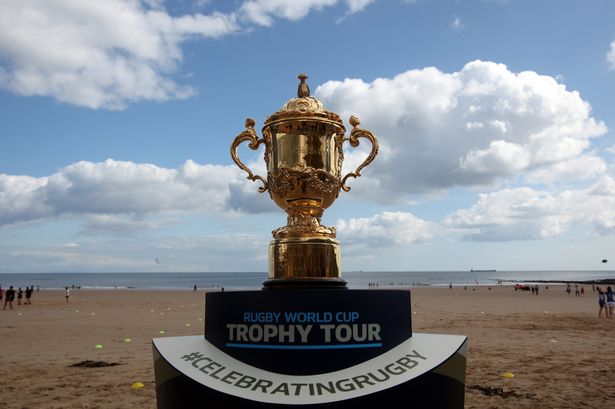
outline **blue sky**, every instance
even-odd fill
[[[103,2],[9,0],[0,4],[0,273],[25,272],[164,271],[266,271],[270,231],[286,223],[284,215],[230,160],[228,147],[247,117],[255,118],[259,130],[265,118],[296,94],[297,74],[307,72],[312,93],[347,122],[352,113],[379,137],[382,152],[325,214],[323,223],[337,228],[344,270],[464,270],[472,267],[505,270],[560,269],[610,269],[601,259],[615,259],[615,110],[615,5],[610,1],[576,2],[544,1],[261,0],[213,1],[111,0]],[[262,153],[244,149],[240,156],[263,175]],[[365,155],[366,144],[353,153],[347,144],[347,171]]]

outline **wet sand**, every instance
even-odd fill
[[[151,343],[153,337],[203,334],[204,291],[146,291],[128,290],[98,291],[74,291],[66,305],[63,291],[42,291],[33,295],[33,305],[16,306],[13,311],[0,311],[0,406],[9,409],[38,408],[121,408],[134,407],[150,409],[156,408]],[[587,285],[584,298],[566,294],[563,286],[550,285],[549,291],[543,285],[538,296],[509,287],[445,288],[420,288],[412,290],[413,332],[460,334],[469,336],[466,387],[466,408],[602,408],[615,403],[613,376],[615,372],[615,319],[597,318],[598,300]],[[115,362],[121,365],[99,368],[69,367],[85,360]],[[130,388],[135,381],[143,383],[144,387],[137,389]],[[514,374],[513,378],[501,377],[507,371]]]

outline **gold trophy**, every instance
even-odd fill
[[[271,199],[288,214],[287,225],[273,231],[273,238],[269,246],[269,278],[264,284],[265,288],[289,287],[316,288],[328,287],[345,288],[347,283],[341,278],[340,248],[335,229],[321,224],[321,218],[325,209],[332,205],[339,195],[340,189],[348,193],[347,179],[361,176],[361,170],[375,159],[378,151],[378,142],[370,131],[359,128],[360,120],[352,115],[349,121],[353,128],[349,137],[345,137],[346,130],[340,117],[335,113],[326,110],[321,102],[311,96],[305,74],[301,74],[297,97],[290,100],[279,110],[266,118],[262,131],[263,137],[259,138],[254,128],[256,122],[249,117],[245,122],[246,130],[235,137],[230,149],[231,157],[240,168],[247,172],[249,180],[262,182],[258,192],[269,191]],[[352,147],[357,147],[361,137],[371,141],[371,152],[356,170],[342,177],[343,143],[348,140]],[[256,150],[261,144],[265,145],[264,159],[267,166],[267,178],[254,174],[239,158],[236,148],[246,140],[252,150]]]

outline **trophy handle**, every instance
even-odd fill
[[[263,139],[259,139],[254,129],[255,121],[248,117],[245,122],[246,130],[237,135],[231,144],[230,153],[233,160],[241,169],[248,173],[247,179],[254,181],[259,180],[264,184],[258,189],[261,194],[267,190],[268,186],[266,179],[258,175],[254,175],[252,171],[240,160],[237,151],[238,146],[245,141],[249,141],[248,146],[253,150],[257,150],[260,144],[266,141]]]
[[[378,153],[379,147],[376,137],[369,131],[358,127],[360,121],[356,116],[351,116],[349,122],[353,127],[349,138],[344,138],[344,141],[349,140],[351,147],[358,147],[360,143],[358,138],[362,137],[367,139],[371,142],[372,148],[370,153],[368,156],[355,171],[344,176],[341,183],[341,187],[346,193],[352,189],[344,184],[349,177],[357,178],[361,175],[360,171],[365,167],[371,163]]]

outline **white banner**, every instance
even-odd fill
[[[437,367],[458,352],[465,355],[465,336],[418,333],[414,335],[406,341],[379,356],[354,366],[337,371],[313,375],[292,375],[276,373],[260,369],[237,360],[215,347],[201,336],[158,338],[153,340],[155,346],[164,359],[180,372],[207,387],[224,393],[251,400],[280,404],[312,404],[332,402],[358,397],[384,390],[409,381]]]

